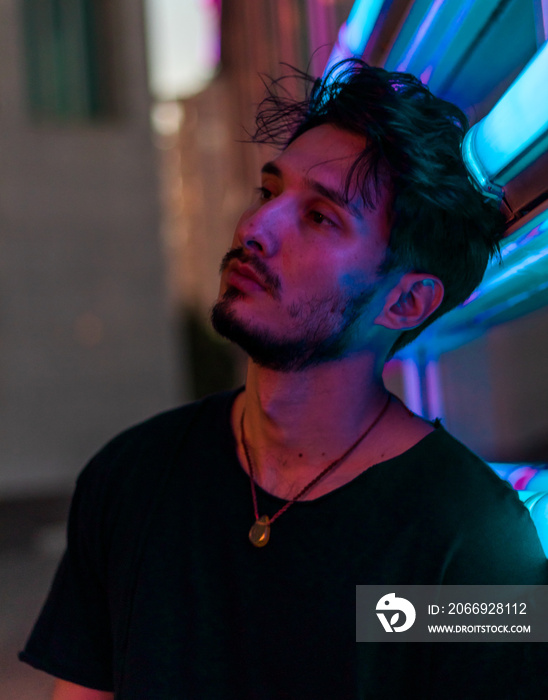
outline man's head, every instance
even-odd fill
[[[412,340],[427,323],[467,298],[481,280],[490,255],[496,251],[503,218],[471,185],[459,152],[467,120],[458,108],[432,96],[428,89],[411,76],[368,67],[360,61],[352,60],[340,63],[326,80],[314,82],[308,98],[299,102],[272,90],[258,112],[255,140],[283,147],[281,155],[263,168],[263,183],[258,201],[241,217],[230,254],[225,261],[220,301],[213,311],[215,328],[237,342],[260,364],[280,369],[300,369],[356,350],[378,337],[367,330],[376,323],[395,330],[390,336],[391,353]],[[258,289],[246,288],[245,276],[258,273]],[[377,304],[382,295],[389,300],[383,311]],[[275,357],[293,357],[276,364]]]
[[[417,328],[403,332],[393,348],[392,354],[411,341],[431,322],[465,300],[480,283],[489,260],[497,251],[504,228],[504,218],[493,201],[487,199],[472,185],[461,156],[461,144],[468,127],[467,118],[457,106],[436,97],[414,76],[371,67],[356,59],[349,59],[336,65],[325,79],[314,81],[304,74],[300,77],[312,87],[304,101],[293,100],[273,87],[259,109],[255,141],[285,147],[309,129],[327,123],[366,137],[368,143],[348,172],[347,193],[357,186],[366,205],[374,208],[381,187],[387,186],[390,193],[389,212],[391,233],[386,257],[381,266],[381,272],[397,269],[404,271],[426,272],[440,279],[445,289],[443,301],[435,312]]]

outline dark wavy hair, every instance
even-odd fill
[[[468,127],[467,117],[456,105],[434,96],[415,76],[372,67],[358,59],[345,59],[335,65],[323,79],[315,79],[306,73],[297,71],[291,76],[304,84],[305,99],[295,99],[286,87],[285,77],[267,84],[267,96],[259,106],[252,141],[284,148],[306,131],[326,123],[365,137],[368,143],[350,168],[347,178],[345,196],[349,198],[351,189],[358,187],[365,207],[374,208],[381,188],[387,185],[391,194],[390,218],[391,234],[386,257],[379,269],[380,274],[395,270],[429,273],[439,278],[444,285],[445,293],[441,305],[421,326],[402,332],[391,349],[390,356],[411,341],[430,323],[465,300],[481,282],[489,259],[499,252],[499,243],[504,231],[505,220],[495,201],[486,199],[472,184],[461,156],[461,144]]]

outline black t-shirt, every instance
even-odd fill
[[[238,462],[229,414],[236,393],[230,391],[156,417],[116,437],[89,464],[79,478],[69,521],[68,546],[46,603],[21,659],[56,676],[98,690],[114,690],[120,700],[258,700],[303,699],[394,700],[400,698],[447,700],[548,698],[543,663],[546,644],[356,644],[355,639],[355,585],[360,584],[548,584],[547,563],[529,515],[511,488],[499,479],[484,463],[440,427],[402,455],[371,467],[351,482],[319,498],[294,504],[273,524],[269,545],[257,550],[247,539],[254,518],[249,479]],[[257,487],[260,514],[273,515],[285,502]]]

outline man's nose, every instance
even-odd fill
[[[243,248],[252,252],[261,254],[265,257],[271,257],[279,250],[289,223],[291,202],[280,195],[272,200],[264,203],[258,209],[247,212],[243,215],[238,225],[238,237],[240,244]]]

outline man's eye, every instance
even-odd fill
[[[264,187],[258,187],[256,189],[259,195],[259,199],[266,201],[272,198],[273,194],[268,188]]]
[[[314,223],[317,224],[335,225],[335,223],[321,212],[314,210],[310,211],[310,215]]]

